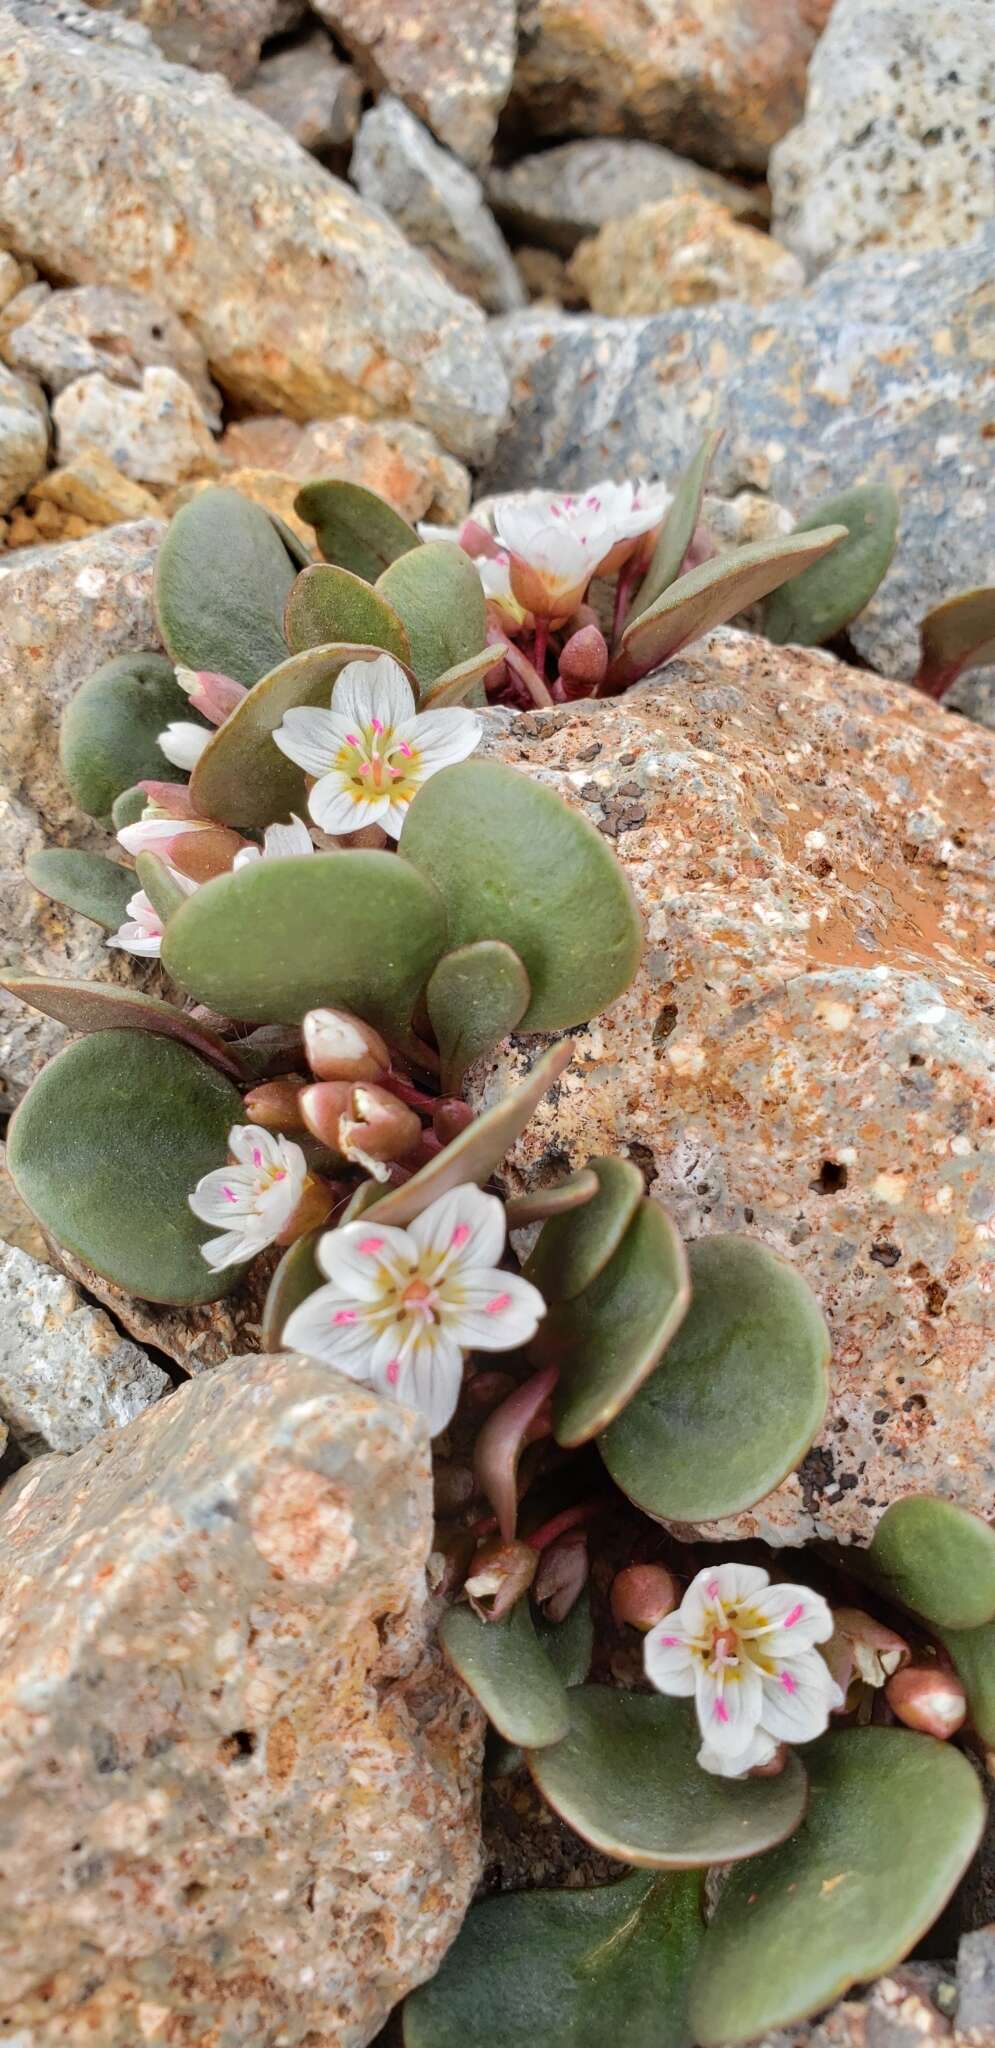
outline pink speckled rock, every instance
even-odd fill
[[[822,1301],[834,1339],[832,1398],[824,1433],[798,1472],[757,1508],[703,1532],[796,1544],[818,1535],[865,1541],[891,1499],[932,1489],[990,1516],[995,1512],[995,933],[995,738],[890,681],[724,629],[653,682],[619,699],[494,722],[489,749],[556,788],[610,836],[639,896],[646,927],[646,956],[634,986],[608,1016],[577,1033],[576,1061],[513,1153],[511,1181],[529,1184],[606,1149],[631,1153],[688,1238],[732,1229],[757,1235],[797,1264]],[[535,1041],[478,1072],[478,1096],[491,1099],[535,1053]]]
[[[477,1877],[479,1714],[436,1650],[423,1573],[432,1530],[428,1441],[420,1419],[295,1356],[239,1358],[192,1383],[128,1427],[67,1458],[45,1458],[11,1483],[0,1501],[0,2033],[36,2047],[133,2048],[142,2041],[211,2048],[364,2048],[400,1996],[435,1970],[457,1930]]]

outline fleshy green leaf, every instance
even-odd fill
[[[554,1433],[559,1443],[571,1447],[592,1440],[626,1407],[663,1355],[689,1308],[690,1284],[683,1244],[670,1218],[655,1201],[643,1200],[614,1255],[588,1287],[570,1300],[552,1303],[531,1348],[540,1363],[559,1367],[559,1377],[553,1398]]]
[[[598,1191],[582,1215],[571,1214],[563,1218],[551,1218],[542,1230],[525,1268],[528,1277],[539,1289],[548,1303],[571,1300],[589,1287],[616,1253],[644,1197],[643,1176],[633,1162],[619,1157],[594,1158],[589,1164],[596,1178]]]
[[[550,1622],[540,1615],[535,1621],[537,1639],[549,1657],[564,1686],[571,1688],[584,1684],[589,1674],[594,1645],[594,1627],[587,1588],[585,1587],[568,1615],[559,1623]]]
[[[987,1747],[995,1748],[995,1622],[971,1629],[936,1629],[936,1633],[948,1652],[966,1693],[970,1723]]]
[[[294,503],[298,516],[315,527],[320,551],[326,562],[348,570],[372,584],[391,563],[422,544],[416,531],[384,499],[362,486],[338,478],[317,479],[304,485]]]
[[[486,640],[486,602],[480,577],[472,560],[452,542],[431,542],[401,556],[380,577],[375,588],[401,618],[411,645],[411,665],[421,687],[429,686],[483,650]]]
[[[744,610],[837,546],[847,536],[845,527],[836,526],[771,541],[753,543],[707,561],[681,577],[627,627],[608,673],[608,688],[620,690],[662,666],[690,642]]]
[[[43,895],[114,932],[125,918],[128,901],[135,891],[135,873],[100,854],[71,849],[49,848],[30,856],[26,864],[27,878]]]
[[[467,1606],[454,1606],[446,1613],[440,1627],[440,1638],[451,1663],[481,1704],[493,1724],[507,1741],[537,1750],[550,1743],[558,1743],[569,1726],[568,1694],[547,1653],[538,1642],[527,1598],[521,1598],[508,1615],[497,1621],[483,1621]]]
[[[900,508],[896,494],[888,485],[861,485],[821,500],[806,518],[795,523],[795,535],[836,525],[846,528],[847,538],[828,556],[785,583],[768,600],[763,611],[763,633],[776,644],[820,645],[831,639],[862,611],[879,585],[895,553]]]
[[[256,862],[213,879],[190,896],[169,922],[161,948],[164,966],[187,991],[223,1015],[248,1021],[295,1023],[312,1007],[334,1003],[362,1016],[395,1043],[408,1043],[413,1009],[445,941],[445,922],[442,901],[424,876],[386,852],[363,850]]]
[[[828,2007],[855,1982],[874,1979],[902,1960],[938,1916],[974,1853],[984,1825],[984,1801],[970,1764],[954,1747],[905,1730],[870,1728],[830,1733],[804,1749],[811,1799],[804,1823],[791,1841],[729,1876],[699,1955],[691,1992],[692,2031],[702,2048],[734,2048]]]
[[[410,665],[411,651],[407,633],[392,607],[370,587],[369,583],[346,569],[324,563],[309,565],[295,581],[287,601],[284,620],[285,635],[292,654],[338,642],[382,648],[402,662]]]
[[[18,1192],[39,1221],[60,1243],[118,1286],[139,1297],[178,1304],[208,1301],[229,1292],[238,1277],[236,1269],[213,1275],[199,1250],[209,1231],[190,1211],[187,1198],[202,1174],[226,1164],[228,1131],[242,1116],[242,1099],[230,1082],[186,1046],[149,1033],[125,1030],[83,1039],[67,1047],[41,1073],[16,1113],[9,1130],[8,1163]]]
[[[550,1048],[507,1095],[482,1114],[404,1184],[375,1196],[378,1220],[404,1226],[452,1187],[469,1183],[484,1184],[526,1126],[543,1096],[553,1087],[572,1057],[573,1045],[569,1041]]]
[[[117,657],[102,666],[83,684],[66,706],[60,729],[60,762],[73,797],[82,810],[95,817],[108,818],[118,799],[144,778],[176,782],[186,781],[185,773],[168,762],[158,744],[158,735],[173,721],[184,719],[199,724],[175,678],[172,663],[157,653],[137,653]],[[142,792],[141,806],[148,801]]]
[[[0,985],[17,998],[81,1035],[107,1031],[136,1030],[174,1039],[195,1051],[221,1071],[240,1081],[244,1070],[234,1049],[209,1027],[156,996],[127,987],[76,980],[26,975],[4,977]]]
[[[915,686],[939,700],[964,669],[995,664],[995,586],[968,589],[931,610],[921,622],[921,661]]]
[[[800,1275],[764,1245],[752,1239],[716,1235],[689,1246],[692,1304],[660,1365],[599,1442],[612,1478],[637,1505],[655,1517],[694,1524],[738,1512],[767,1496],[800,1461],[821,1427],[828,1399],[829,1336],[818,1303]]]
[[[137,879],[163,924],[186,899],[188,893],[177,881],[173,872],[165,861],[151,849],[145,849],[136,857],[136,871]]]
[[[328,710],[334,685],[343,668],[352,663],[376,660],[382,649],[342,644],[310,649],[285,659],[256,685],[215,732],[196,765],[191,780],[191,796],[198,813],[227,824],[262,829],[274,821],[307,815],[307,787],[304,771],[282,753],[272,737],[290,708],[315,705]]]
[[[111,819],[115,832],[139,820],[150,801],[147,792],[139,786],[133,786],[123,791],[115,800],[111,808]],[[157,775],[149,779],[160,780],[170,779],[167,763],[167,775],[163,777]],[[180,777],[180,770],[175,770],[176,777]]]
[[[289,524],[278,513],[268,510],[268,516],[292,563],[300,570],[310,567],[314,560],[313,552]]]
[[[950,1501],[931,1496],[909,1496],[892,1503],[878,1523],[865,1559],[877,1581],[896,1602],[932,1623],[951,1629],[974,1629],[995,1618],[995,1531],[976,1515]]]
[[[630,617],[639,617],[670,586],[678,575],[698,523],[707,477],[724,429],[718,428],[709,432],[679,478],[659,534],[649,570],[634,599]]]
[[[500,657],[500,649],[488,645],[465,660],[444,671],[422,695],[420,708],[436,710],[450,706],[464,704],[482,706],[487,702],[482,680]]]
[[[402,856],[430,877],[446,900],[452,947],[487,939],[502,939],[520,956],[529,978],[533,997],[519,1027],[526,1032],[554,1032],[584,1022],[610,1005],[633,980],[641,950],[641,926],[629,885],[602,835],[555,793],[499,762],[473,759],[443,769],[424,784],[411,805],[398,846]]]
[[[291,1025],[261,1025],[237,1041],[238,1056],[248,1084],[275,1076],[306,1068],[301,1032]]]
[[[528,1007],[531,991],[523,964],[511,947],[498,940],[482,940],[445,954],[435,969],[426,992],[427,1009],[440,1054],[443,1093],[456,1093],[469,1066],[492,1051],[514,1030]]]
[[[260,1348],[264,1353],[277,1352],[283,1348],[282,1333],[290,1314],[324,1282],[324,1275],[317,1263],[316,1248],[323,1232],[319,1229],[300,1237],[286,1249],[272,1277],[263,1309],[260,1333]]]
[[[582,1168],[558,1183],[540,1186],[517,1197],[511,1197],[505,1202],[508,1231],[527,1227],[536,1222],[543,1222],[571,1213],[591,1202],[599,1192],[599,1178],[591,1168]]]
[[[700,1880],[690,1874],[654,1875],[635,1871],[618,1882],[592,1889],[524,1892],[489,1899],[472,1907],[438,1974],[408,1997],[403,2011],[404,2048],[605,2048],[692,2048],[687,2015],[687,1987],[702,1937]]]
[[[570,1733],[551,1746],[530,1750],[527,1762],[540,1791],[566,1823],[596,1848],[623,1861],[652,1868],[693,1868],[755,1856],[794,1832],[805,1810],[806,1784],[804,1768],[793,1753],[778,1778],[729,1780],[708,1774],[695,1762],[701,1739],[691,1702],[591,1686],[569,1691]]]
[[[155,574],[155,602],[162,639],[174,661],[194,669],[220,672],[249,687],[287,657],[282,627],[284,605],[298,570],[265,509],[229,488],[211,487],[191,498],[174,516],[161,547]]]

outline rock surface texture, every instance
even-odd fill
[[[713,423],[726,429],[712,470],[712,490],[730,498],[745,487],[764,492],[800,515],[824,495],[860,481],[890,481],[900,493],[903,514],[896,557],[884,581],[850,633],[860,654],[882,673],[910,677],[918,666],[918,623],[926,609],[965,588],[995,581],[995,440],[991,433],[991,360],[995,342],[995,231],[988,230],[965,249],[908,256],[886,252],[838,266],[803,296],[779,300],[772,310],[728,303],[626,323],[531,313],[510,317],[498,327],[515,394],[515,415],[486,481],[501,491],[538,483],[569,490],[604,476],[654,475],[671,480]]]
[[[205,71],[220,71],[236,83],[251,76],[258,64],[262,42],[292,25],[302,9],[295,0],[89,0],[89,4],[141,22],[165,55],[176,62]]]
[[[488,452],[506,407],[507,384],[483,315],[451,290],[400,233],[220,80],[163,63],[141,30],[65,0],[54,11],[37,0],[5,0],[0,10],[0,236],[13,250],[74,281],[122,284],[159,298],[193,326],[224,389],[255,409],[277,409],[305,419],[343,411],[410,416],[433,429],[453,451],[479,461]],[[83,159],[89,170],[83,187],[76,168]]]
[[[989,0],[837,0],[812,62],[804,120],[776,147],[770,167],[775,233],[812,269],[885,244],[908,249],[961,244],[995,215],[992,114],[995,97],[995,44]]]
[[[385,5],[383,0],[313,0],[314,10],[354,56],[372,86],[395,94],[429,125],[440,141],[469,163],[484,162],[489,157],[499,115],[511,88],[516,46],[516,0],[453,0],[441,7],[438,0],[405,0],[404,6]]]
[[[41,391],[30,379],[0,367],[0,513],[9,510],[46,468],[49,442],[49,425],[47,409]]]
[[[129,1427],[67,1460],[45,1460],[6,1489],[0,1520],[3,1572],[0,1774],[4,1789],[4,1853],[0,1875],[4,2028],[36,2048],[87,2040],[118,2048],[158,2038],[171,2044],[362,2048],[406,1990],[433,1972],[457,1929],[477,1876],[478,1713],[434,1647],[423,1572],[432,1530],[428,1444],[419,1419],[319,1367],[285,1356],[234,1360]]]
[[[722,202],[736,215],[754,216],[760,203],[755,193],[649,142],[609,137],[575,140],[522,158],[506,167],[494,167],[487,177],[487,194],[500,219],[519,234],[569,255],[581,238],[592,235],[608,221],[627,219],[638,207],[693,191]]]
[[[832,1394],[825,1430],[799,1470],[758,1508],[707,1529],[710,1540],[753,1536],[793,1544],[820,1535],[867,1541],[885,1505],[905,1492],[936,1491],[990,1516],[995,1510],[995,1202],[992,878],[995,867],[995,740],[904,689],[816,654],[784,650],[724,629],[665,676],[615,701],[531,715],[503,728],[490,749],[552,785],[609,836],[639,896],[646,956],[635,985],[607,1017],[578,1033],[575,1062],[511,1156],[515,1183],[626,1146],[687,1238],[729,1230],[756,1235],[785,1255],[809,1280],[827,1315],[833,1339]],[[497,1095],[535,1047],[478,1073],[478,1094]]]
[[[800,290],[805,279],[799,260],[773,238],[737,221],[723,204],[692,192],[639,207],[628,219],[608,222],[596,236],[579,245],[569,270],[595,312],[615,316],[641,316],[679,307],[732,299],[758,304]]]
[[[370,422],[345,414],[333,420],[313,422],[305,426],[276,416],[250,418],[232,423],[221,438],[220,453],[236,470],[269,470],[282,473],[296,484],[313,477],[341,477],[380,493],[411,522],[431,516],[441,523],[458,523],[470,508],[470,478],[463,464],[442,451],[430,432],[407,421]],[[304,532],[313,543],[313,529],[304,525]]]
[[[337,58],[330,37],[319,27],[310,35],[266,57],[244,95],[257,108],[293,136],[299,146],[321,156],[347,151],[358,126],[362,96],[361,83],[355,71]]]
[[[476,298],[491,312],[507,312],[524,304],[525,294],[512,255],[485,201],[483,189],[475,173],[440,146],[401,101],[387,95],[363,117],[351,163],[351,176],[363,199],[383,208],[416,246],[428,254],[455,288]]]
[[[0,1247],[0,1414],[23,1450],[72,1453],[110,1426],[127,1424],[168,1391],[170,1383],[162,1369],[134,1344],[121,1337],[104,1310],[85,1304],[69,1279],[19,1249]]]
[[[205,352],[191,331],[162,303],[138,291],[94,284],[53,292],[38,303],[32,313],[7,331],[1,349],[6,362],[33,377],[55,394],[77,379],[98,371],[115,383],[139,389],[146,368],[164,366],[180,373],[197,394],[206,417],[215,425],[220,417],[219,396],[208,378]]]
[[[140,390],[133,390],[111,382],[99,372],[78,379],[62,390],[53,407],[59,461],[70,462],[85,448],[96,448],[133,481],[160,486],[174,485],[193,474],[212,474],[218,466],[215,444],[194,391],[176,371],[164,366],[145,369]]]

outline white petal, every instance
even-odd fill
[[[691,1635],[701,1635],[706,1619],[715,1617],[717,1601],[725,1608],[741,1600],[760,1595],[769,1582],[768,1574],[760,1568],[745,1565],[716,1563],[699,1571],[688,1587],[680,1608],[681,1617]]]
[[[451,1252],[454,1257],[447,1270],[453,1271],[457,1262],[463,1268],[496,1266],[504,1250],[506,1231],[505,1210],[500,1200],[471,1184],[461,1184],[434,1200],[407,1228],[419,1254],[432,1254],[439,1257]]]
[[[248,1218],[254,1211],[254,1174],[245,1167],[229,1166],[211,1172],[201,1178],[188,1200],[192,1213],[207,1223],[228,1223],[237,1218]]]
[[[461,1273],[458,1286],[464,1297],[462,1304],[445,1316],[446,1326],[459,1344],[466,1350],[500,1351],[514,1348],[530,1340],[546,1312],[546,1304],[539,1290],[521,1276],[496,1269],[481,1269],[469,1274]]]
[[[647,1677],[658,1691],[671,1696],[686,1697],[695,1694],[697,1664],[678,1616],[672,1614],[646,1635],[644,1647],[644,1664]]]
[[[843,1705],[843,1697],[818,1651],[814,1649],[784,1662],[773,1676],[764,1675],[762,1682],[763,1703],[760,1717],[764,1728],[775,1738],[793,1743],[805,1742],[819,1736],[827,1727],[831,1710]]]
[[[419,766],[434,772],[439,768],[466,758],[479,744],[482,737],[482,725],[473,712],[457,707],[431,712],[426,712],[409,721],[396,735],[398,740],[403,738],[418,749],[421,759]]]
[[[376,822],[385,833],[396,841],[400,838],[412,800],[410,796],[403,798],[394,798],[389,801],[388,808],[377,815]]]
[[[696,1759],[701,1768],[713,1774],[730,1778],[742,1777],[752,1768],[770,1762],[776,1753],[778,1746],[777,1742],[759,1728],[745,1749],[733,1755],[716,1749],[707,1742],[703,1742]]]
[[[374,1382],[381,1391],[417,1410],[424,1416],[433,1437],[448,1426],[458,1401],[463,1377],[463,1358],[458,1346],[452,1343],[443,1331],[436,1328],[423,1332],[400,1363],[397,1373],[392,1373],[390,1360],[378,1365]]]
[[[353,785],[341,771],[333,770],[322,776],[309,793],[308,802],[309,813],[321,830],[331,835],[356,831],[369,824],[381,821],[391,802],[386,795],[375,799],[357,798]]]
[[[428,521],[418,521],[416,529],[421,539],[428,543],[438,541],[447,541],[458,545],[462,528],[458,526],[437,525]]]
[[[354,661],[341,670],[332,693],[332,705],[334,712],[362,726],[369,726],[375,717],[385,727],[393,727],[412,717],[416,708],[414,695],[401,667],[390,655],[384,654],[372,662]]]
[[[262,854],[263,859],[274,859],[313,854],[315,849],[307,825],[293,813],[288,824],[275,823],[265,830]]]
[[[364,1320],[361,1312],[344,1305],[340,1291],[333,1284],[318,1288],[291,1313],[284,1326],[283,1341],[286,1346],[331,1364],[351,1378],[369,1382],[375,1338],[375,1334]]]
[[[819,1642],[828,1641],[833,1631],[833,1617],[826,1600],[806,1587],[791,1585],[773,1585],[764,1591],[757,1603],[766,1621],[777,1625],[757,1640],[765,1655],[790,1659]]]
[[[399,1275],[410,1273],[417,1262],[417,1251],[407,1231],[394,1226],[377,1224],[372,1217],[347,1224],[322,1236],[317,1247],[317,1261],[326,1278],[335,1283],[344,1296],[359,1303],[379,1301],[386,1287]]]
[[[282,753],[311,775],[323,776],[335,758],[341,745],[339,721],[333,721],[330,713],[315,707],[293,707],[286,712],[281,725],[271,736]]]
[[[250,1124],[243,1126],[232,1126],[228,1136],[228,1148],[234,1159],[244,1166],[259,1170],[264,1167],[285,1164],[277,1136],[262,1128]]]
[[[258,845],[250,844],[242,848],[236,853],[232,865],[233,871],[237,871],[251,865],[262,858],[262,849]]]
[[[121,949],[137,957],[158,958],[161,952],[162,932],[151,934],[144,925],[136,921],[124,921],[115,933],[106,938],[105,943],[108,947]]]
[[[762,1718],[763,1692],[759,1672],[746,1659],[735,1669],[726,1669],[721,1686],[702,1663],[698,1667],[696,1687],[696,1708],[703,1737],[710,1747],[727,1754],[736,1755],[746,1748]]]
[[[232,1265],[246,1262],[257,1255],[263,1247],[257,1238],[235,1231],[231,1231],[207,1241],[201,1247],[202,1255],[213,1271],[220,1271]]]
[[[182,769],[190,770],[197,764],[211,736],[207,728],[189,721],[173,721],[158,736],[158,744],[167,761]]]

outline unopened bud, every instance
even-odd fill
[[[305,1088],[299,1098],[300,1110],[307,1128],[328,1148],[347,1160],[360,1164],[377,1179],[387,1179],[387,1167],[395,1160],[409,1156],[421,1144],[422,1126],[416,1112],[398,1100],[391,1092],[374,1084],[327,1079]]]
[[[495,1537],[483,1546],[474,1559],[471,1572],[466,1581],[465,1588],[471,1606],[482,1620],[497,1620],[506,1614],[527,1591],[535,1575],[539,1560],[538,1555],[528,1544],[516,1541],[506,1543]]]
[[[282,1246],[288,1246],[304,1235],[317,1229],[327,1221],[337,1197],[337,1190],[328,1182],[316,1175],[309,1175],[304,1184],[300,1198],[284,1228],[275,1241]]]
[[[829,1659],[833,1674],[846,1692],[852,1678],[857,1677],[872,1688],[879,1689],[910,1660],[911,1652],[906,1640],[863,1610],[841,1607],[833,1611],[834,1635],[826,1651],[836,1644],[838,1654]],[[843,1668],[848,1651],[851,1662],[850,1675],[845,1678],[833,1667],[837,1663]]]
[[[194,821],[198,817],[193,807],[189,784],[162,782],[147,778],[135,785],[142,790],[148,799],[149,806],[154,813],[160,816]]]
[[[302,1028],[307,1059],[313,1073],[321,1080],[366,1081],[379,1079],[390,1068],[390,1054],[384,1041],[374,1029],[358,1017],[344,1010],[329,1008],[320,1008],[309,1012],[304,1019]]]
[[[500,560],[502,551],[491,532],[479,521],[470,516],[464,520],[459,530],[458,543],[463,552],[475,559],[487,558]]]
[[[967,1711],[966,1693],[955,1673],[939,1666],[909,1666],[890,1677],[885,1688],[886,1701],[899,1720],[910,1728],[941,1739],[949,1739],[963,1726]]]
[[[433,1537],[432,1547],[426,1568],[430,1590],[449,1600],[453,1599],[462,1589],[475,1547],[474,1538],[469,1531],[437,1524]]]
[[[303,1079],[295,1076],[284,1076],[257,1084],[246,1096],[244,1104],[247,1121],[270,1131],[283,1132],[302,1130],[308,1128],[300,1107],[300,1095],[306,1084]]]
[[[187,877],[201,884],[231,870],[235,856],[248,842],[237,833],[222,826],[185,832],[179,831],[177,836],[166,842],[163,848],[163,857]]]
[[[609,660],[609,651],[606,639],[597,625],[589,624],[576,631],[564,645],[559,658],[559,675],[568,682],[582,684],[588,689],[594,689],[606,676]]]
[[[192,670],[181,666],[176,669],[176,682],[188,697],[190,705],[215,726],[222,724],[248,693],[245,687],[234,679],[218,672]]]
[[[536,1599],[543,1608],[548,1619],[554,1623],[561,1623],[572,1609],[587,1580],[589,1572],[589,1557],[586,1537],[583,1531],[576,1529],[544,1548],[540,1555],[534,1590]]]
[[[347,1080],[317,1082],[305,1087],[300,1092],[298,1104],[306,1129],[333,1153],[340,1154],[339,1127],[342,1117],[350,1113],[352,1102],[352,1084]]]
[[[456,1098],[442,1098],[434,1109],[432,1120],[434,1133],[443,1147],[449,1144],[467,1128],[474,1119],[474,1113],[468,1104]]]
[[[613,1618],[617,1626],[630,1625],[645,1634],[679,1605],[681,1594],[679,1585],[668,1569],[658,1565],[633,1565],[623,1569],[616,1576],[611,1587],[610,1604]]]

